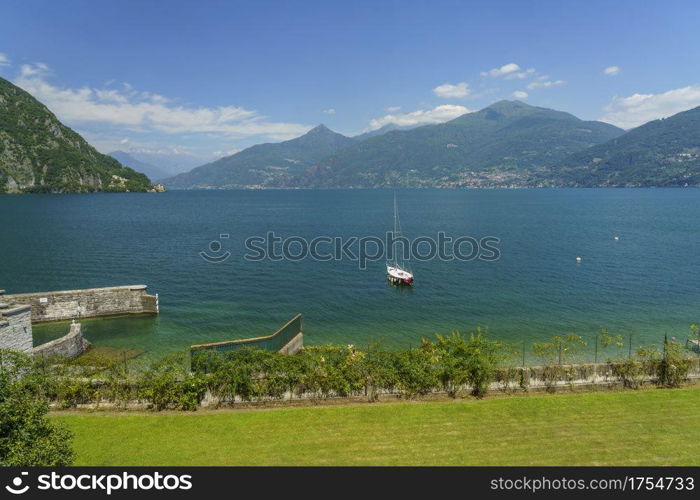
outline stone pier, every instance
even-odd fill
[[[81,324],[74,322],[70,326],[69,333],[62,337],[41,345],[33,349],[33,354],[47,358],[56,357],[75,358],[81,354],[89,348],[91,344],[82,335]]]
[[[78,319],[85,318],[134,314],[155,314],[159,312],[157,295],[148,295],[146,285],[131,285],[114,287],[58,291],[16,294],[6,294],[0,297],[0,301],[12,306],[29,304],[32,308],[32,323]]]
[[[134,314],[159,314],[158,295],[148,295],[146,285],[132,285],[115,287],[16,294],[5,294],[5,290],[0,290],[0,349],[6,349],[29,352],[46,357],[59,356],[70,358],[76,357],[83,353],[91,344],[83,337],[80,323],[76,323],[75,319]],[[73,320],[68,334],[60,338],[33,348],[32,324],[36,323],[63,320]]]

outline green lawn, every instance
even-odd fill
[[[700,387],[686,389],[527,396],[463,401],[297,408],[250,411],[233,411],[168,414],[88,413],[54,414],[53,418],[74,430],[78,465],[469,465],[700,465]]]

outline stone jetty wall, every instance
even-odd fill
[[[68,358],[75,358],[81,354],[91,346],[90,342],[83,338],[80,323],[73,322],[70,326],[69,333],[62,337],[41,345],[33,349],[33,354],[47,358],[58,356]]]
[[[8,294],[0,295],[0,302],[5,303],[10,306],[31,305],[31,322],[34,323],[106,316],[133,314],[158,314],[158,295],[148,295],[146,284],[114,287],[17,294]]]

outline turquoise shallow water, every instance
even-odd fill
[[[384,261],[370,262],[364,271],[351,261],[244,262],[244,238],[272,231],[284,236],[381,236],[392,226],[392,190],[193,191],[158,194],[122,194],[0,197],[0,284],[8,293],[143,283],[160,295],[160,317],[130,317],[85,321],[85,335],[96,344],[144,349],[155,355],[194,344],[270,333],[299,311],[304,314],[307,343],[350,343],[364,345],[375,339],[394,346],[415,344],[425,335],[457,329],[465,331],[482,325],[500,339],[531,342],[568,331],[591,337],[602,324],[615,333],[633,334],[635,344],[660,340],[665,333],[684,339],[689,324],[699,321],[700,190],[662,189],[567,189],[558,190],[399,190],[398,195],[404,231],[409,238],[445,231],[448,235],[497,236],[502,257],[497,262],[413,262],[416,283],[413,289],[395,289],[385,283]],[[220,242],[233,256],[222,264],[207,263],[198,254],[223,232],[231,237]],[[36,343],[64,334],[65,323],[36,327]]]

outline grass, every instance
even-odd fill
[[[53,417],[74,431],[78,465],[323,465],[700,465],[700,387],[682,389],[524,396],[448,402],[417,402],[346,406],[330,406],[242,411],[202,411],[195,413],[141,414],[125,413],[56,413]]]

